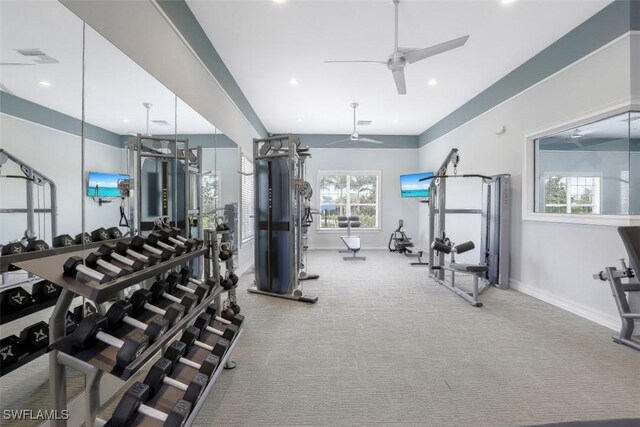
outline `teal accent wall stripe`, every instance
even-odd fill
[[[546,78],[633,29],[640,29],[640,0],[616,0],[523,64],[422,133],[419,137],[419,146],[421,147],[435,140]]]
[[[8,93],[0,91],[0,112],[12,116],[65,132],[81,137],[82,122],[78,119]],[[122,148],[120,135],[85,122],[85,138],[112,146]]]
[[[311,148],[340,148],[393,149],[418,149],[418,136],[394,135],[366,135],[367,138],[383,141],[383,144],[378,144],[359,142],[344,142],[327,147],[327,143],[344,139],[349,137],[349,135],[315,134],[295,134],[300,138],[302,146],[308,146]]]
[[[243,93],[204,31],[184,0],[156,0],[158,5],[172,22],[225,91],[231,98],[258,133],[263,137],[267,137],[268,133],[265,127]]]

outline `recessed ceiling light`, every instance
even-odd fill
[[[398,119],[394,119],[393,122],[395,123],[399,123],[399,120]]]
[[[432,78],[432,79],[429,80],[428,83],[429,86],[433,86],[437,85],[437,80]]]
[[[293,86],[297,86],[298,84],[298,82],[296,78],[291,78],[289,82],[290,85]]]
[[[517,0],[501,0],[501,3],[504,5],[506,5],[514,3]]]
[[[123,119],[124,124],[125,123],[128,123],[130,121],[127,119]]]
[[[295,120],[298,122],[302,122],[304,120],[300,117],[299,117]]]
[[[43,80],[39,82],[40,85],[48,87],[52,85],[48,82]]]
[[[285,2],[287,0],[273,0],[274,3],[281,4]]]

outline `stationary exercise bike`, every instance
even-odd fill
[[[398,252],[402,254],[412,254],[413,252],[411,248],[415,245],[403,230],[402,232],[403,225],[403,221],[401,218],[399,221],[399,227],[391,234],[388,245],[390,252]]]

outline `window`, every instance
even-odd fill
[[[243,155],[241,158],[241,213],[241,233],[242,243],[245,243],[253,238],[255,233],[254,226],[254,191],[253,162]]]
[[[636,134],[640,117],[639,113],[626,111],[597,120],[585,121],[564,128],[551,130],[526,138],[532,145],[527,149],[527,153],[533,153],[533,161],[526,159],[526,169],[535,171],[530,176],[531,183],[525,183],[527,190],[533,185],[533,194],[528,193],[529,199],[522,199],[527,204],[533,202],[532,206],[526,206],[525,216],[537,213],[555,215],[546,217],[552,220],[560,214],[588,216],[605,215],[640,215],[640,198],[636,197],[640,183],[636,175],[634,180],[634,168],[640,166],[639,158],[640,147]],[[576,216],[569,220],[576,221]]]
[[[544,198],[545,213],[595,214],[600,214],[600,194],[601,178],[598,176],[573,176],[545,175]]]
[[[379,193],[380,171],[370,172],[350,172],[320,171],[318,177],[319,181],[320,217],[318,224],[318,229],[338,229],[337,216],[359,216],[362,229],[379,229]]]
[[[202,176],[202,196],[203,228],[210,228],[214,225],[212,221],[215,216],[219,201],[220,193],[220,177],[217,171],[212,174]]]

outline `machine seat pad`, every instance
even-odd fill
[[[355,251],[359,251],[361,247],[360,238],[359,236],[340,236],[340,237],[345,244],[349,250]]]
[[[469,264],[457,263],[451,263],[447,266],[453,270],[471,273],[475,273],[484,272],[488,271],[488,266],[486,265]]]

